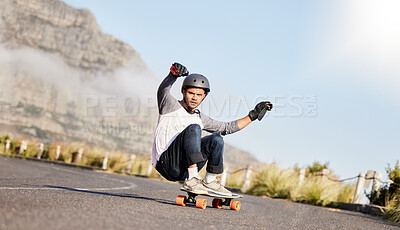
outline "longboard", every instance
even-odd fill
[[[182,206],[186,206],[187,203],[191,203],[196,204],[196,207],[203,209],[205,209],[207,205],[207,201],[206,199],[198,198],[196,200],[196,196],[205,196],[212,197],[214,198],[212,202],[212,207],[220,209],[223,206],[229,206],[231,210],[239,211],[241,206],[239,201],[235,201],[232,199],[241,198],[244,196],[238,194],[226,195],[217,194],[210,191],[209,190],[207,194],[199,193],[195,193],[191,191],[181,188],[181,191],[187,192],[188,193],[188,197],[180,195],[177,196],[176,200],[176,204]]]

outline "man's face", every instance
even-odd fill
[[[205,97],[206,95],[204,89],[198,88],[188,88],[187,90],[183,90],[184,99],[189,109],[192,111],[197,108]]]

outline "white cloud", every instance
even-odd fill
[[[78,106],[77,112],[84,108],[83,102],[83,98],[90,96],[91,98],[95,97],[100,101],[105,98],[116,98],[122,103],[133,99],[138,100],[140,104],[130,105],[148,108],[156,108],[156,88],[159,82],[150,72],[143,71],[136,66],[133,59],[129,65],[119,68],[112,72],[106,73],[99,73],[91,79],[87,78],[82,70],[67,65],[61,57],[53,53],[49,53],[30,48],[8,49],[0,45],[0,99],[7,102],[15,105],[20,101],[49,109],[48,104],[52,99],[56,98],[57,102],[57,112],[65,113],[68,108],[68,103],[73,102]],[[57,97],[52,94],[53,88],[57,93]],[[100,103],[99,107],[105,107],[104,103]],[[119,107],[124,108],[121,104]]]
[[[30,77],[60,86],[66,90],[84,94],[86,93],[109,94],[119,95],[130,94],[135,94],[139,96],[154,94],[158,83],[156,78],[149,73],[139,74],[133,60],[125,67],[121,67],[110,73],[99,73],[94,77],[90,79],[85,78],[84,73],[80,70],[72,67],[66,64],[61,57],[56,54],[48,53],[30,48],[23,48],[10,50],[0,45],[0,72],[5,76],[12,76],[19,71],[25,73]]]
[[[363,87],[381,92],[387,96],[399,98],[400,78],[400,15],[397,10],[400,9],[400,2],[395,0],[385,0],[381,1],[369,0],[357,0],[353,1],[339,1],[337,6],[332,7],[332,13],[319,20],[324,20],[323,28],[315,28],[323,32],[320,38],[320,43],[315,46],[312,60],[309,62],[313,64],[309,70],[320,77],[325,73],[337,71],[345,78],[346,82],[352,82]],[[337,75],[338,81],[343,81],[344,79]]]

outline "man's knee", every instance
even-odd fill
[[[224,141],[222,136],[218,134],[214,134],[210,137],[212,137],[212,140],[213,144],[221,146],[222,144],[222,146],[224,145]]]
[[[190,124],[186,129],[187,132],[193,133],[197,133],[201,134],[201,128],[199,124]]]

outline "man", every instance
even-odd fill
[[[261,120],[267,111],[272,110],[272,104],[269,102],[260,102],[254,109],[250,111],[248,116],[235,121],[227,122],[216,121],[201,113],[197,108],[201,103],[210,91],[210,86],[207,78],[200,74],[189,74],[185,66],[175,62],[171,67],[168,76],[163,80],[158,89],[157,95],[159,114],[159,118],[155,133],[152,154],[152,163],[158,172],[168,180],[175,181],[184,181],[183,186],[187,190],[202,194],[206,194],[210,191],[223,195],[229,195],[232,193],[217,181],[216,176],[223,172],[223,150],[224,142],[221,135],[231,134],[242,129],[256,119]],[[176,100],[170,93],[170,89],[177,79],[182,76],[187,76],[183,82],[181,90],[184,98],[180,101]],[[207,163],[205,180],[199,178],[198,171]],[[201,137],[201,129],[213,133],[209,136]]]

